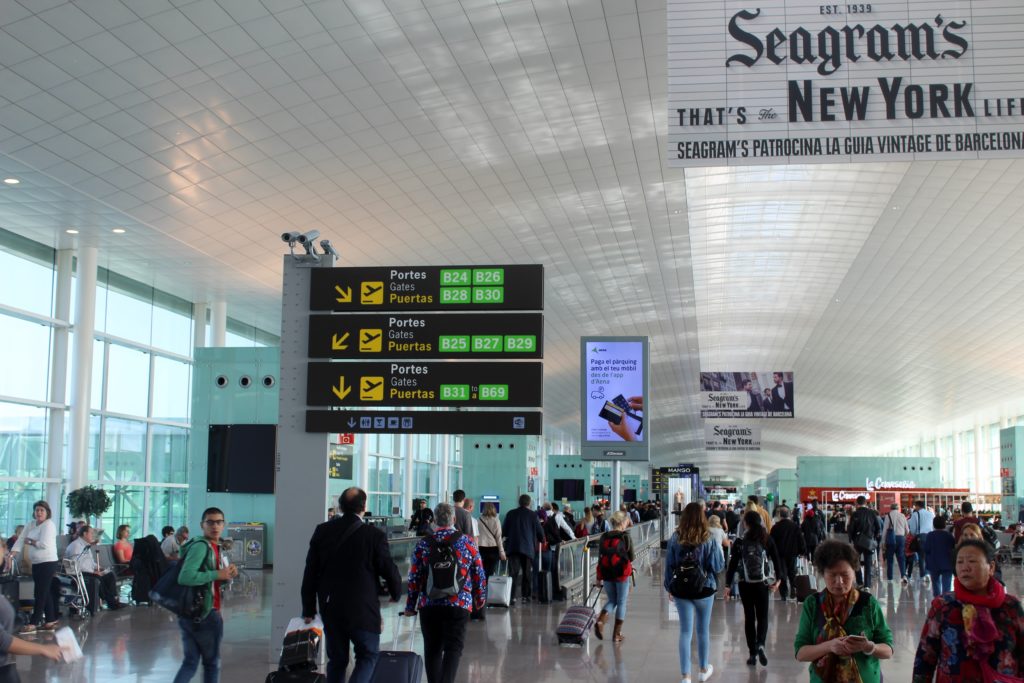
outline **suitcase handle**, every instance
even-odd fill
[[[392,650],[399,650],[399,645],[400,625],[405,615],[404,611],[397,612],[397,617],[394,622],[392,646]],[[412,623],[409,633],[410,639],[410,650],[414,650],[415,636],[415,625],[418,615],[418,611],[415,611],[411,617]]]
[[[594,583],[591,588],[586,597],[585,602],[586,605],[596,608],[597,603],[599,602],[602,587]],[[591,605],[591,597],[596,594],[597,598],[593,600],[593,605]]]

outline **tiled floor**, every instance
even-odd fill
[[[490,608],[486,624],[471,623],[458,680],[479,683],[506,683],[588,681],[607,683],[679,681],[676,616],[660,587],[660,564],[643,569],[629,601],[625,643],[617,645],[592,639],[586,648],[557,647],[552,634],[564,606],[527,605],[507,610]],[[114,612],[105,612],[90,622],[71,622],[82,642],[86,659],[73,665],[55,665],[39,658],[19,658],[18,668],[25,683],[49,681],[128,683],[166,682],[172,679],[182,653],[174,618],[159,608],[141,606]],[[806,667],[793,660],[792,641],[798,621],[800,605],[772,603],[768,648],[769,667],[750,668],[745,665],[746,651],[742,633],[742,611],[739,602],[715,601],[712,625],[712,662],[716,670],[713,681],[807,681]],[[269,591],[272,584],[269,573],[258,577],[260,590],[256,597],[231,596],[227,602],[222,680],[231,683],[261,682],[273,667],[268,661]],[[882,664],[886,680],[908,681],[919,631],[930,600],[930,590],[916,581],[906,588],[897,584],[876,584],[876,591],[895,636],[895,658]],[[1018,593],[1024,584],[1024,575],[1018,567],[1004,570],[1010,590]],[[389,605],[383,646],[390,647],[396,607]],[[398,645],[408,650],[408,621],[403,622],[405,638]],[[422,653],[422,643],[417,633],[413,647]]]

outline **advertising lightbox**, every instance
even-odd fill
[[[581,342],[581,429],[582,456],[584,460],[614,460],[647,461],[649,457],[648,383],[649,367],[649,349],[647,337],[582,337]]]

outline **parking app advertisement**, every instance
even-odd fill
[[[590,441],[642,441],[644,437],[644,407],[643,344],[639,341],[600,341],[591,343],[587,346],[585,375],[587,399],[586,404],[586,439]]]
[[[794,418],[795,402],[793,372],[773,371],[752,371],[748,372],[700,372],[701,418]]]

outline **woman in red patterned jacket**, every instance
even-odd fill
[[[466,626],[473,611],[483,612],[486,604],[486,578],[478,548],[472,540],[454,528],[454,509],[449,503],[440,503],[434,511],[435,532],[419,541],[412,555],[408,581],[408,595],[404,614],[411,617],[419,610],[424,646],[424,661],[428,683],[438,683],[455,680],[463,647]]]
[[[974,683],[991,680],[1009,680],[997,676],[1018,677],[1024,675],[1024,610],[1018,598],[1007,593],[994,576],[995,566],[994,550],[985,541],[970,539],[961,541],[955,550],[954,560],[957,580],[953,590],[933,599],[918,647],[913,672],[913,683]]]
[[[604,586],[607,598],[594,627],[596,636],[603,640],[603,627],[608,618],[610,612],[614,611],[615,619],[613,638],[615,642],[623,641],[622,629],[625,619],[634,554],[630,538],[626,529],[629,523],[628,514],[622,511],[616,511],[611,518],[612,530],[604,533],[600,541],[597,574],[597,586]]]

